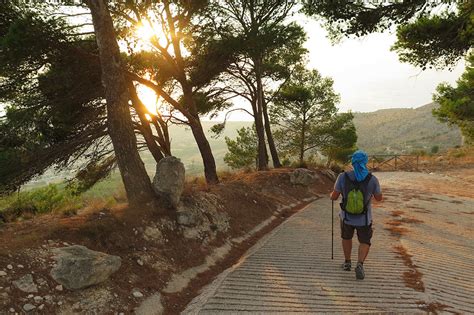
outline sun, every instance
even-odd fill
[[[156,31],[153,26],[149,23],[139,23],[135,28],[134,32],[136,37],[144,41],[149,41],[156,35]]]
[[[150,88],[143,85],[138,85],[137,88],[137,92],[138,96],[142,102],[143,102],[150,114],[156,115],[158,112],[159,108],[159,98],[155,92]]]

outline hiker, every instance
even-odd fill
[[[354,233],[356,229],[359,243],[358,260],[355,270],[356,278],[361,280],[365,278],[365,273],[363,264],[368,254],[371,244],[371,240],[373,232],[372,225],[371,200],[373,195],[377,201],[382,201],[382,195],[380,185],[378,179],[367,170],[368,155],[364,152],[359,150],[352,155],[351,162],[353,167],[353,171],[343,172],[338,177],[333,191],[329,197],[333,200],[337,200],[342,193],[342,198],[340,215],[340,221],[342,244],[345,260],[342,266],[343,270],[347,271],[351,271],[352,266],[351,261],[352,240]]]

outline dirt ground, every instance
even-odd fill
[[[226,264],[230,264],[258,240],[258,238],[280,223],[302,206],[308,203],[307,199],[327,194],[332,185],[331,178],[318,171],[318,181],[309,187],[290,184],[291,169],[282,169],[265,172],[230,174],[222,177],[222,183],[209,187],[199,180],[189,182],[182,197],[183,209],[193,216],[195,222],[179,225],[176,212],[164,209],[160,213],[142,209],[129,210],[125,205],[88,212],[84,210],[73,216],[43,215],[22,221],[0,225],[0,313],[22,313],[26,303],[36,306],[34,313],[45,314],[130,314],[147,298],[163,290],[175,275],[206,263],[206,258],[215,250],[248,233],[262,222],[272,217],[277,209],[284,207],[270,226],[240,244],[232,245],[228,257],[215,268],[202,274],[185,290],[179,293],[162,293],[161,298],[165,312],[174,314],[182,308],[200,286],[209,282]],[[77,244],[94,250],[121,257],[122,263],[120,270],[103,283],[86,289],[74,291],[56,289],[57,284],[49,274],[55,263],[52,253],[52,249]],[[12,282],[28,274],[32,275],[39,291],[34,296],[16,288]],[[143,297],[135,297],[132,293],[138,290]]]
[[[383,172],[377,173],[385,197],[383,202],[375,205],[382,211],[377,215],[383,221],[384,226],[399,243],[393,250],[410,270],[402,275],[406,286],[423,293],[425,297],[418,302],[420,309],[432,314],[439,312],[470,312],[474,307],[472,296],[474,292],[474,277],[471,271],[474,265],[474,167],[468,166],[449,170],[426,173],[412,172]]]
[[[329,313],[348,314],[360,313],[393,314],[471,314],[474,307],[472,300],[474,293],[474,197],[473,168],[464,168],[442,173],[382,172],[375,173],[381,184],[386,200],[373,204],[374,236],[368,258],[365,262],[366,277],[363,281],[355,279],[354,273],[341,270],[343,256],[338,230],[336,230],[334,260],[332,258],[331,218],[337,224],[331,210],[331,201],[325,196],[315,201],[273,230],[253,247],[234,265],[223,273],[186,307],[184,314],[288,313],[323,314]],[[352,249],[352,261],[356,259],[356,248]]]

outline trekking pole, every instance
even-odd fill
[[[332,231],[331,248],[331,258],[333,261],[334,257],[333,258],[334,250],[334,200],[332,200],[332,213],[331,217],[332,225]]]

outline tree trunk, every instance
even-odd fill
[[[101,0],[89,0],[87,3],[91,11],[96,38],[99,50],[102,72],[102,79],[105,89],[107,108],[108,131],[111,138],[117,160],[118,165],[126,191],[129,203],[131,207],[143,207],[145,204],[154,202],[155,197],[150,180],[143,163],[138,153],[137,144],[131,119],[128,102],[129,96],[127,85],[123,72],[120,57],[120,53],[111,17],[105,1]]]
[[[265,137],[265,133],[262,114],[263,112],[263,90],[261,68],[261,60],[255,57],[254,62],[256,76],[257,90],[257,100],[255,108],[254,107],[255,124],[257,135],[258,143],[257,158],[258,162],[257,169],[261,171],[264,170],[268,170],[268,157],[266,147]]]
[[[190,119],[188,118],[190,126],[202,157],[203,162],[206,181],[209,184],[216,184],[219,182],[217,173],[215,160],[209,143],[206,137],[200,121],[199,119]]]
[[[304,116],[303,121],[301,133],[301,137],[300,152],[300,156],[299,158],[300,162],[300,166],[303,166],[304,160],[304,155],[305,149],[304,151],[305,146],[305,142],[306,124],[306,116]]]
[[[282,166],[280,161],[276,147],[271,129],[269,117],[268,112],[268,108],[266,103],[264,99],[263,100],[263,113],[265,128],[268,143],[270,151],[272,158],[274,168],[279,168]]]
[[[157,163],[164,158],[162,151],[156,142],[154,138],[153,132],[150,125],[150,122],[147,120],[145,110],[146,112],[145,106],[139,98],[136,92],[134,85],[131,83],[129,83],[130,93],[133,104],[141,123],[141,131],[146,143],[149,150]]]

